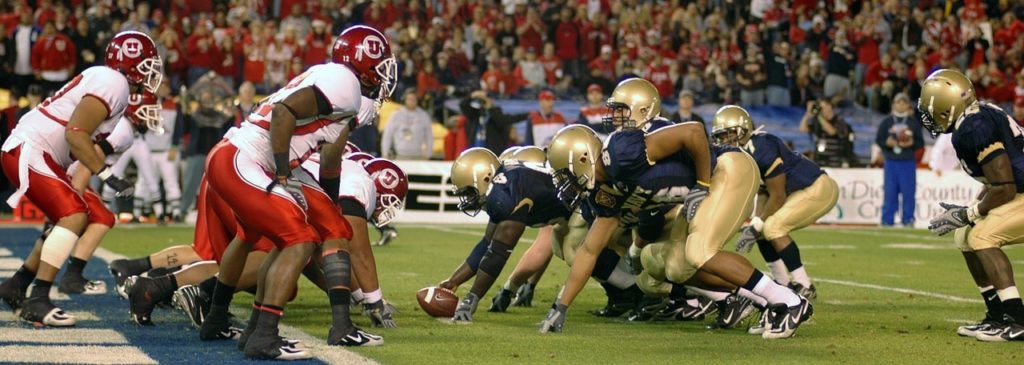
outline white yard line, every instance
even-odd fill
[[[937,293],[905,288],[891,287],[872,284],[841,280],[828,279],[824,278],[814,278],[813,280],[817,282],[863,288],[909,294],[930,297],[944,300],[952,302],[975,303],[984,303],[979,299],[973,299]]]
[[[895,231],[875,231],[864,229],[846,229],[823,227],[817,227],[810,229],[816,232],[822,232],[850,234],[856,234],[880,237],[889,237],[931,241],[940,242],[952,242],[952,237],[935,237]]]
[[[95,346],[73,346],[71,351],[68,345],[22,345],[0,346],[0,362],[5,363],[66,363],[89,364],[158,364],[155,360],[136,347],[128,346],[111,346],[107,345]],[[27,330],[37,332],[50,332],[54,330]]]
[[[460,229],[441,226],[417,225],[418,226],[408,225],[406,227],[415,228],[429,229],[447,233],[452,233],[465,235],[477,237],[482,237],[483,233],[482,230]],[[524,235],[520,238],[520,242],[530,242],[534,241],[537,237],[529,237]]]
[[[301,341],[304,347],[310,349],[313,354],[316,358],[329,364],[376,364],[376,362],[370,359],[353,352],[340,347],[326,345],[325,340],[314,337],[294,327],[286,325],[280,325],[281,334],[286,337]],[[94,256],[108,262],[118,259],[125,258],[125,256],[110,251],[101,247],[95,251]],[[245,317],[248,313],[237,313]]]

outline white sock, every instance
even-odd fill
[[[635,277],[628,272],[621,268],[617,266],[609,276],[607,282],[620,289],[626,289],[636,284]]]
[[[769,279],[764,275],[758,282],[752,291],[753,293],[766,299],[768,303],[775,304],[784,304],[789,307],[800,305],[800,298],[788,288],[780,285]]]
[[[367,292],[363,295],[365,295],[365,303],[375,303],[381,300],[382,298],[382,293],[381,289],[377,288],[379,289],[369,292]]]
[[[984,287],[978,287],[979,291],[982,293],[984,293],[995,288],[991,285],[988,286]]]
[[[1002,289],[996,291],[1001,302],[1004,302],[1008,300],[1021,298],[1018,289],[1014,286],[1009,286],[1009,287]]]
[[[752,301],[756,304],[761,307],[767,307],[768,302],[765,298],[757,295],[744,288],[740,287],[737,292],[737,294]]]
[[[728,292],[711,291],[691,286],[686,286],[687,290],[697,294],[711,299],[716,302],[724,300],[729,296]]]
[[[352,292],[351,293],[351,297],[352,301],[357,303],[363,301],[365,297],[365,295],[361,288],[356,290]]]
[[[509,278],[504,284],[502,288],[507,291],[514,292],[518,291],[519,287],[519,285],[514,285],[511,280],[511,278]]]
[[[699,299],[695,297],[687,300],[686,301],[687,305],[694,307],[700,306],[699,305]]]
[[[790,281],[789,273],[783,261],[781,259],[766,263],[771,270],[772,274],[774,280],[782,285],[787,285]]]
[[[803,265],[795,270],[791,271],[793,281],[794,281],[802,285],[806,288],[810,287],[811,283],[810,279],[805,270]]]

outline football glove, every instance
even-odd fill
[[[933,233],[940,236],[948,233],[962,227],[969,225],[973,225],[974,220],[978,219],[978,215],[976,206],[968,207],[957,205],[944,203],[940,203],[940,207],[947,210],[931,220],[928,229]]]
[[[539,333],[555,333],[562,332],[563,327],[567,310],[567,306],[560,304],[556,304],[549,312],[544,320],[540,323]]]
[[[640,253],[641,249],[634,244],[628,249],[625,259],[625,263],[627,269],[631,275],[639,275],[643,270],[643,266]]]
[[[397,325],[393,318],[396,309],[389,303],[386,303],[383,299],[374,303],[370,303],[364,304],[363,312],[371,321],[374,327],[393,328],[397,328]]]
[[[687,221],[692,222],[701,203],[709,195],[708,187],[702,185],[698,182],[689,192],[684,199],[683,209],[686,213]]]
[[[133,195],[134,191],[134,185],[129,182],[114,175],[109,166],[106,166],[96,174],[105,184],[116,192],[116,197],[129,197]]]
[[[472,316],[476,309],[479,299],[474,293],[468,293],[458,306],[452,319],[453,322],[457,322],[472,323]]]
[[[759,235],[759,233],[753,225],[748,225],[742,229],[738,240],[736,244],[736,252],[741,253],[746,253],[750,252],[753,246],[756,242]]]

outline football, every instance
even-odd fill
[[[427,314],[433,317],[451,317],[454,315],[459,299],[455,293],[447,289],[433,286],[420,289],[417,293],[417,299],[420,306]]]
[[[909,129],[905,129],[900,133],[898,138],[899,142],[904,143],[911,141],[913,137],[913,131]]]

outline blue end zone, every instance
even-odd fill
[[[193,363],[222,364],[251,363],[236,348],[237,342],[232,340],[210,341],[199,341],[197,332],[185,317],[173,309],[156,309],[153,316],[156,326],[138,326],[129,319],[127,301],[119,298],[113,293],[114,283],[104,261],[94,257],[89,262],[84,272],[85,276],[91,280],[102,280],[106,282],[109,293],[104,295],[82,296],[72,296],[71,300],[54,302],[69,313],[90,312],[95,313],[99,320],[79,320],[74,328],[89,329],[109,329],[120,333],[129,341],[128,345],[97,345],[118,348],[129,346],[137,347],[150,357],[161,363]],[[39,230],[24,228],[0,228],[0,247],[10,249],[15,257],[23,260],[30,252],[39,234]],[[14,322],[0,320],[0,328],[33,328],[28,322],[19,320]],[[0,345],[38,345],[40,343],[0,340]],[[69,351],[74,351],[73,346],[85,345],[80,343],[68,342],[64,343],[48,343],[48,345],[67,345]],[[319,361],[305,361],[300,364],[323,364]],[[39,354],[38,359],[45,361],[46,354]],[[10,310],[4,305],[0,304],[1,310]],[[117,356],[113,350],[110,356]]]

